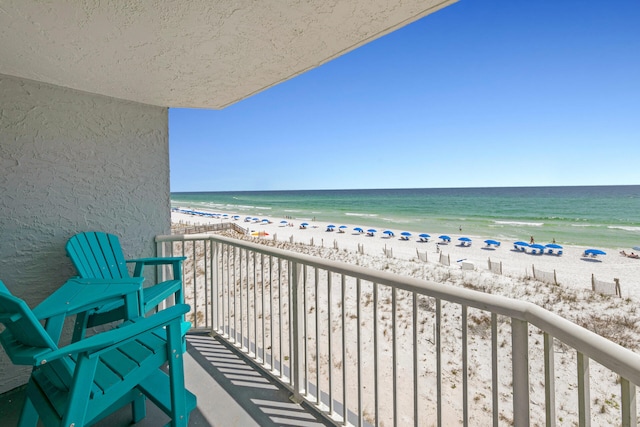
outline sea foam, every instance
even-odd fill
[[[358,213],[345,212],[345,215],[348,216],[367,217],[376,217],[379,215],[377,214]]]
[[[606,228],[613,229],[617,229],[625,231],[640,232],[640,227],[626,226],[609,226]]]
[[[544,225],[544,223],[540,222],[541,223],[533,222],[529,222],[509,221],[494,221],[495,224],[504,225],[526,226],[539,227],[540,227]]]

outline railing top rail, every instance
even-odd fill
[[[409,291],[435,298],[526,321],[622,376],[634,384],[640,385],[640,355],[532,303],[454,286],[397,275],[372,269],[297,253],[228,237],[208,234],[192,234],[190,235],[165,235],[156,237],[156,242],[171,242],[209,240],[241,248],[268,256],[272,256],[321,269],[375,283]]]

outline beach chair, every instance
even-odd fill
[[[81,278],[90,279],[119,279],[131,277],[126,263],[135,263],[133,277],[142,277],[145,266],[171,265],[174,278],[143,288],[140,311],[144,314],[151,311],[168,298],[173,296],[175,305],[184,303],[182,277],[182,263],[187,257],[148,258],[129,260],[125,260],[118,237],[114,235],[101,232],[84,232],[71,236],[66,245],[66,251]],[[78,322],[85,323],[78,328],[74,340],[78,340],[86,328],[116,321],[124,318],[124,309],[123,304],[116,303],[106,305],[97,311],[80,316]]]
[[[190,411],[196,406],[196,397],[185,389],[182,356],[182,334],[181,329],[182,317],[190,308],[183,304],[169,308],[147,318],[140,317],[120,327],[59,348],[24,301],[12,295],[0,280],[0,321],[4,326],[0,341],[13,364],[33,367],[26,389],[26,397],[19,423],[20,427],[36,427],[39,418],[43,426],[83,426],[92,424],[131,403],[133,423],[141,421],[146,416],[145,397],[153,402],[172,419],[171,426],[187,426]]]

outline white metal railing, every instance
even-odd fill
[[[211,330],[231,342],[292,391],[294,399],[304,400],[337,425],[487,425],[512,424],[517,426],[577,424],[583,426],[611,424],[635,427],[637,417],[635,385],[640,383],[640,356],[533,304],[461,288],[387,273],[217,235],[157,236],[158,255],[188,256],[184,266],[185,296],[192,306],[191,319],[194,328]],[[558,381],[568,373],[570,380]]]

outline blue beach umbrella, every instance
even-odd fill
[[[404,236],[411,236],[411,233],[409,232],[402,232],[401,235]]]
[[[235,220],[239,219],[239,215],[234,215],[232,218]]]
[[[471,242],[471,239],[467,237],[461,237],[457,240],[464,242]]]
[[[516,241],[518,242],[514,242],[514,245],[519,246],[528,247],[530,246],[529,243],[521,241]]]
[[[284,224],[282,225],[287,224],[288,224],[288,221],[284,220],[282,220],[281,219],[280,224]]]
[[[265,218],[265,219],[262,220],[263,223],[268,223],[269,221],[269,220]]]
[[[484,241],[487,245],[498,246],[500,246],[500,242],[495,240],[489,239]]]
[[[329,224],[328,226],[327,224],[327,229],[331,229],[335,228],[335,225],[331,224]]]
[[[389,230],[385,230],[384,232],[383,230],[383,234],[385,234],[389,236],[393,236],[394,235],[393,231]]]
[[[344,229],[349,228],[345,225],[342,225],[337,228],[341,229]]]
[[[585,249],[584,255],[590,255],[594,256],[599,255],[606,255],[606,252],[603,251],[598,249],[587,249],[586,251]]]
[[[308,223],[304,222],[300,224],[302,225],[300,226],[308,226]]]
[[[440,239],[444,242],[450,242],[451,240],[450,236],[445,235],[441,235],[440,237],[439,235],[439,239]]]
[[[418,235],[420,236],[418,237],[427,238],[432,237],[429,234],[423,233]]]
[[[368,229],[367,231],[368,233],[372,233],[372,234],[377,232],[377,230],[375,229]]]
[[[356,227],[355,226],[354,231],[361,233],[365,232],[364,231],[361,227]]]

